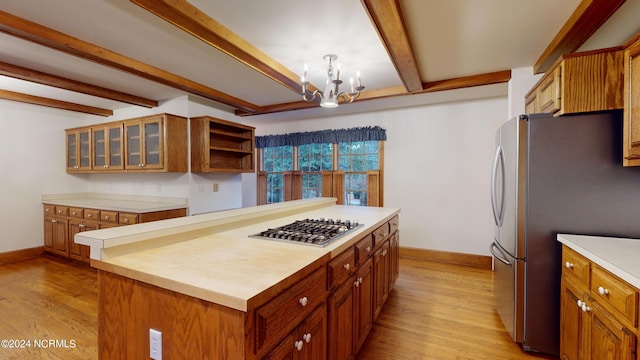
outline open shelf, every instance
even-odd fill
[[[207,116],[191,118],[191,171],[195,173],[218,172],[254,172],[254,156],[255,140],[253,127]]]

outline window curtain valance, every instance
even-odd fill
[[[303,132],[276,135],[256,136],[255,139],[257,148],[284,146],[296,146],[317,143],[331,143],[336,144],[342,142],[373,141],[386,141],[386,130],[378,126],[373,127],[364,127],[345,129],[323,130],[319,131]]]

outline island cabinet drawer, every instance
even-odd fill
[[[371,233],[364,238],[358,241],[355,246],[356,256],[356,266],[359,266],[365,262],[373,253],[373,237]]]
[[[100,219],[102,222],[111,223],[118,223],[118,212],[114,211],[101,210],[100,215]]]
[[[327,266],[327,289],[331,290],[336,288],[355,272],[356,268],[355,261],[355,254],[354,247],[351,247],[347,250],[346,250],[330,261]]]
[[[120,225],[136,224],[140,221],[139,220],[138,214],[132,213],[119,212],[118,221]]]
[[[317,270],[280,294],[256,310],[256,353],[258,353],[267,345],[273,345],[278,342],[288,333],[310,314],[312,310],[326,299],[327,293],[323,284],[326,278],[326,269],[323,267]]]
[[[374,246],[376,247],[380,245],[383,241],[387,239],[390,233],[389,228],[389,222],[387,222],[375,230],[374,229],[373,234]]]
[[[56,206],[55,209],[55,215],[62,216],[68,216],[69,214],[69,207],[65,206]]]
[[[396,232],[399,228],[399,216],[394,216],[389,222],[389,228],[390,234],[392,234]]]
[[[636,289],[627,283],[613,275],[605,270],[594,264],[592,269],[591,284],[591,290],[592,294],[598,303],[616,310],[635,326],[637,325],[637,319],[638,297]]]
[[[74,207],[70,207],[69,210],[69,216],[74,218],[78,218],[82,219],[83,217],[84,209],[82,208]]]
[[[583,283],[588,287],[589,286],[590,274],[591,267],[590,266],[590,261],[581,255],[567,247],[563,245],[562,256],[563,272],[572,275],[576,279]]]
[[[100,219],[100,210],[94,209],[84,209],[84,218],[88,220],[92,220],[99,221]]]

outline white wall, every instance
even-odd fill
[[[488,249],[493,233],[493,224],[490,201],[490,172],[495,142],[495,131],[507,118],[507,97],[417,107],[319,119],[292,121],[255,121],[257,135],[276,134],[291,132],[378,125],[386,129],[388,138],[384,149],[385,172],[385,207],[401,207],[401,246],[465,253],[489,255]]]
[[[53,193],[86,191],[87,185],[82,177],[66,175],[65,164],[65,142],[64,129],[85,125],[90,117],[97,120],[102,118],[20,103],[0,100],[0,140],[0,197],[2,204],[0,211],[0,228],[2,232],[0,243],[0,253],[43,245],[43,210],[40,197],[42,193]]]

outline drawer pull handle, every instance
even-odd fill
[[[565,267],[568,269],[570,269],[574,267],[574,264],[568,261],[565,263]]]
[[[308,301],[307,297],[303,297],[299,299],[299,302],[303,307],[307,305]]]
[[[609,294],[609,290],[601,286],[599,287],[598,288],[598,293],[601,295],[607,295]]]
[[[304,344],[302,340],[299,340],[294,343],[295,348],[299,351],[301,351],[303,347]]]
[[[348,271],[350,268],[350,264],[348,263],[346,264],[344,264],[344,269]]]
[[[308,333],[303,335],[303,338],[306,343],[309,343],[311,341],[311,337],[312,337],[311,333]]]

